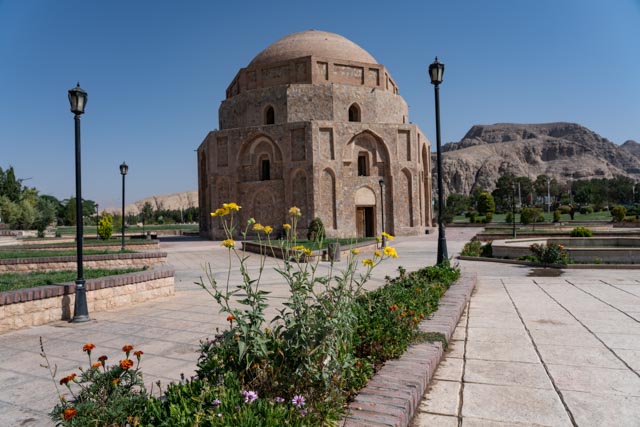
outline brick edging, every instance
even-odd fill
[[[404,427],[409,425],[415,415],[430,381],[443,355],[442,342],[414,344],[398,359],[387,361],[384,365],[369,381],[347,408],[348,414],[340,424],[345,427],[372,427],[393,426]],[[426,320],[422,321],[419,326],[422,332],[443,334],[447,342],[449,342],[474,288],[477,282],[477,276],[462,277],[449,288],[440,301],[438,310]]]
[[[75,282],[64,283],[48,285],[31,288],[24,288],[0,292],[0,307],[24,302],[75,294]],[[174,270],[170,268],[157,268],[138,272],[135,272],[112,276],[106,276],[94,279],[86,279],[86,290],[89,291],[129,285],[174,276]]]

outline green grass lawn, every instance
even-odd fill
[[[64,270],[66,271],[46,272],[16,273],[4,273],[0,274],[0,292],[26,288],[57,284],[74,281],[77,277],[77,272],[74,270]],[[84,269],[84,279],[92,279],[102,277],[129,273],[143,270],[140,268],[131,268],[127,269]]]
[[[76,256],[76,250],[49,250],[27,249],[22,249],[18,250],[0,250],[0,259],[27,258],[57,257],[58,256]],[[112,250],[92,249],[87,249],[83,251],[83,255],[99,255],[106,254],[123,253],[123,252],[118,249],[117,251]],[[135,251],[125,250],[124,253],[133,253]]]
[[[191,232],[195,232],[199,231],[199,224],[164,224],[162,225],[145,225],[144,232],[151,231],[149,232],[164,230],[178,230]],[[56,229],[62,235],[75,235],[76,231],[75,226],[61,226]],[[84,236],[95,236],[97,232],[97,227],[94,225],[87,225],[83,227]],[[143,227],[130,225],[125,228],[125,233],[143,233]],[[121,232],[120,228],[116,229],[114,226],[113,232],[113,236],[119,236]]]

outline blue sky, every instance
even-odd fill
[[[339,33],[360,45],[390,70],[410,108],[410,120],[421,127],[435,147],[433,88],[425,71],[436,55],[446,66],[441,92],[442,143],[459,140],[472,125],[502,122],[535,123],[566,121],[580,123],[618,144],[628,139],[640,140],[640,0],[430,1],[333,1],[314,3],[303,1],[139,1],[0,0],[0,167],[12,165],[25,184],[62,199],[75,194],[74,170],[73,116],[69,110],[67,91],[79,81],[90,97],[82,120],[83,197],[97,201],[103,207],[121,205],[121,177],[117,166],[125,160],[130,166],[127,182],[127,203],[152,195],[197,189],[196,149],[209,131],[218,127],[217,110],[227,87],[239,69],[275,40],[290,33],[312,29]]]

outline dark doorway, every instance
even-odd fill
[[[356,207],[356,225],[357,237],[374,237],[375,223],[374,207],[372,206],[370,207]]]

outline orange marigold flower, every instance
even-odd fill
[[[139,351],[134,352],[134,356],[135,355],[137,359],[140,359],[141,355],[142,355],[145,353],[141,350],[137,350]]]
[[[127,370],[133,367],[134,364],[132,360],[128,359],[125,359],[120,361],[120,368],[124,370]]]
[[[90,343],[83,345],[83,351],[86,352],[91,352],[95,347],[95,345],[91,343]]]
[[[227,317],[227,321],[232,322],[234,319],[235,321],[235,316],[231,314]]]
[[[425,317],[424,313],[420,313],[420,316],[419,314],[420,319],[424,319]]]
[[[127,353],[131,351],[134,347],[131,345],[126,345],[122,347],[122,351]]]
[[[115,378],[112,380],[112,384],[114,385],[116,385],[120,382],[120,378]]]
[[[414,324],[420,323],[419,322],[419,320],[415,317],[413,317],[413,320]]]
[[[66,408],[64,411],[63,416],[65,420],[69,420],[76,416],[77,415],[77,411],[75,408],[71,407],[70,408]]]
[[[102,366],[102,363],[100,362],[94,362],[92,365],[93,368],[98,368]]]
[[[65,385],[74,380],[77,374],[73,373],[61,379],[59,382],[61,385]]]
[[[104,364],[104,362],[109,358],[105,355],[103,355],[99,357],[98,360]]]

